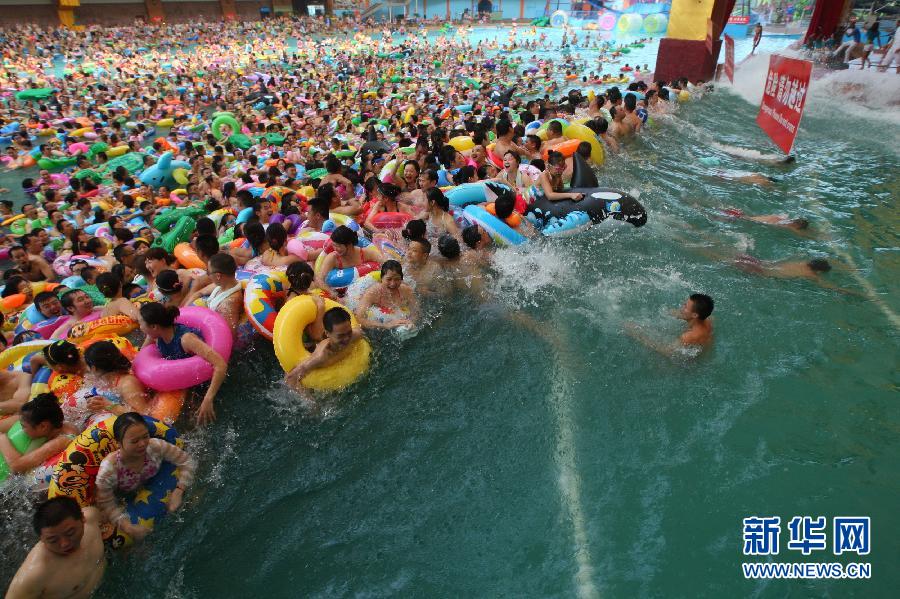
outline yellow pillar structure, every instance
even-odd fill
[[[75,26],[75,10],[80,4],[80,0],[58,0],[57,5],[58,13],[58,17],[61,25],[70,28]]]
[[[714,73],[721,44],[720,35],[735,4],[735,0],[673,0],[666,37],[660,41],[654,78],[668,81],[686,76],[690,81],[709,80]]]

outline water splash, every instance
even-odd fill
[[[805,112],[821,116],[838,113],[843,119],[850,115],[900,125],[900,112],[897,107],[900,96],[900,83],[895,73],[881,73],[873,69],[864,70],[856,69],[819,71],[814,68],[806,102]],[[771,54],[761,53],[749,57],[736,66],[734,84],[729,84],[726,79],[720,83],[721,87],[732,91],[754,106],[758,106],[761,102]],[[785,49],[779,55],[805,60],[809,58],[804,54],[795,50]]]

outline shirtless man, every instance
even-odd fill
[[[433,261],[428,258],[432,248],[430,242],[424,238],[410,241],[404,258],[403,267],[404,272],[415,284],[415,291],[420,294],[427,294],[434,291],[435,282],[440,273],[440,267]]]
[[[189,305],[197,299],[207,296],[206,304],[208,308],[220,314],[227,322],[233,334],[240,323],[243,315],[243,291],[241,283],[236,280],[235,276],[237,265],[232,255],[225,253],[217,253],[208,260],[207,270],[212,283],[191,293],[184,304]]]
[[[729,208],[721,211],[726,217],[745,220],[767,225],[783,228],[799,234],[804,234],[809,232],[809,220],[802,218],[791,219],[787,214],[751,215],[745,214],[741,209]]]
[[[46,260],[42,257],[29,254],[24,247],[19,245],[13,247],[10,251],[10,257],[16,265],[22,272],[22,276],[31,282],[44,281],[56,281],[56,275]]]
[[[14,577],[7,592],[6,599],[49,598],[81,599],[90,597],[102,581],[106,563],[100,526],[100,512],[94,507],[81,508],[73,498],[61,496],[50,499],[39,506],[34,516],[34,529],[41,538],[30,552]]]
[[[750,274],[786,279],[795,278],[812,280],[823,287],[838,289],[822,278],[823,274],[828,272],[833,268],[827,259],[817,258],[806,261],[783,261],[777,262],[763,261],[746,254],[741,254],[734,259],[734,265],[741,270]]]
[[[563,131],[562,124],[558,121],[555,120],[550,122],[546,130],[547,138],[543,145],[544,149],[549,150],[566,141],[566,138],[563,137]]]
[[[598,137],[602,140],[608,151],[617,152],[619,151],[619,147],[618,143],[615,139],[609,132],[609,122],[602,116],[587,122],[586,126],[596,133]]]
[[[514,141],[514,130],[510,122],[505,120],[500,120],[495,126],[497,137],[493,151],[496,156],[503,157],[509,151],[513,152],[521,156],[530,157],[530,153],[517,145]]]
[[[317,344],[315,349],[310,356],[295,366],[285,377],[286,383],[298,391],[303,391],[302,379],[313,370],[331,365],[339,361],[347,355],[353,343],[363,338],[362,329],[352,327],[350,313],[342,307],[335,307],[326,311],[323,317],[323,323],[325,330],[325,338]]]
[[[80,289],[73,289],[64,293],[61,299],[61,303],[66,312],[73,317],[55,330],[51,337],[52,339],[65,339],[70,330],[76,325],[84,322],[84,319],[91,315],[94,310],[94,304],[92,299],[87,293]]]
[[[26,403],[30,397],[31,379],[31,375],[24,372],[2,370],[0,373],[0,414],[14,414],[18,413],[20,407]]]
[[[610,113],[613,119],[612,123],[609,126],[609,133],[616,138],[619,139],[630,136],[634,133],[634,129],[631,123],[625,120],[626,112],[621,106],[617,107],[610,107]]]
[[[626,114],[622,122],[627,122],[635,133],[639,133],[643,124],[643,122],[640,117],[636,114],[637,102],[635,94],[626,94],[623,100],[624,109]]]
[[[664,355],[673,356],[677,354],[679,349],[690,348],[702,349],[709,346],[713,339],[713,328],[710,316],[714,308],[714,302],[712,298],[705,294],[696,293],[689,296],[680,309],[674,312],[674,316],[687,322],[688,328],[679,337],[678,341],[672,344],[661,342],[648,336],[634,323],[625,323],[625,330],[628,335],[650,348]]]
[[[715,172],[715,177],[725,180],[766,187],[772,187],[777,179],[755,172],[739,171],[730,171],[720,170]]]

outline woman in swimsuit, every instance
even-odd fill
[[[382,265],[380,283],[369,288],[363,296],[359,306],[356,311],[356,315],[362,327],[390,329],[401,327],[414,327],[418,307],[416,299],[411,287],[403,282],[403,273],[401,264],[394,260],[388,260]]]
[[[504,170],[502,170],[494,180],[502,183],[513,189],[522,196],[526,203],[530,203],[530,190],[533,185],[535,180],[531,174],[522,169],[519,155],[510,150],[505,153],[503,159]],[[525,167],[538,175],[539,177],[540,171],[530,166]]]
[[[179,315],[178,307],[166,306],[152,301],[141,306],[139,324],[146,337],[144,345],[155,343],[162,358],[168,360],[178,360],[198,355],[214,367],[213,375],[197,413],[199,423],[204,424],[215,419],[213,404],[215,397],[223,382],[227,371],[227,362],[211,347],[204,340],[200,331],[174,321]]]
[[[410,208],[399,202],[398,197],[401,192],[400,187],[391,183],[382,183],[378,188],[378,199],[369,210],[365,224],[365,228],[370,231],[376,231],[380,229],[373,223],[373,218],[378,214],[384,212],[394,212],[411,213]]]
[[[459,229],[457,225],[449,211],[450,207],[449,200],[440,189],[435,187],[430,189],[426,192],[427,208],[427,215],[425,219],[426,225],[426,236],[433,239],[437,239],[445,234],[449,234],[459,238]]]
[[[264,251],[261,257],[261,261],[263,265],[274,268],[284,268],[291,264],[301,260],[298,256],[288,253],[286,246],[287,238],[287,233],[282,225],[278,223],[272,223],[266,230],[266,238],[269,248]]]
[[[237,262],[238,266],[243,266],[251,260],[263,254],[268,248],[268,243],[266,240],[266,231],[262,224],[258,222],[244,224],[242,231],[246,241],[239,247],[233,248],[230,252]]]
[[[87,405],[91,411],[109,413],[118,415],[132,411],[148,414],[149,406],[146,399],[147,395],[146,388],[131,372],[131,363],[112,341],[98,341],[85,350],[84,359],[88,368],[88,373],[95,385],[91,390],[95,394],[88,399]]]
[[[569,200],[578,201],[584,198],[584,194],[580,193],[564,192],[564,185],[562,176],[566,168],[565,158],[561,152],[550,151],[548,155],[548,160],[547,169],[541,173],[536,186],[536,191],[543,194],[548,200],[554,201]]]
[[[358,234],[348,227],[343,225],[336,228],[332,234],[331,239],[334,251],[325,256],[318,270],[316,282],[319,288],[325,290],[331,289],[325,282],[325,278],[332,270],[356,267],[365,262],[376,262],[380,264],[383,259],[381,252],[374,244],[369,245],[364,248],[356,247],[359,240]]]
[[[179,273],[173,270],[163,270],[156,276],[156,287],[159,294],[158,300],[165,305],[177,307],[183,305],[190,295],[194,279],[188,278],[187,283],[181,282]]]
[[[101,273],[97,278],[96,285],[102,294],[109,300],[102,310],[101,317],[124,315],[129,317],[137,321],[139,314],[137,307],[129,299],[124,297],[122,291],[122,280],[113,273]]]
[[[177,446],[162,439],[151,438],[150,429],[145,419],[139,413],[129,412],[117,417],[113,428],[113,434],[120,448],[106,456],[101,463],[96,479],[97,504],[108,521],[136,539],[142,539],[150,530],[133,523],[117,499],[116,494],[132,494],[158,473],[163,462],[167,461],[176,465],[175,475],[178,481],[175,489],[170,493],[167,508],[170,513],[178,510],[182,504],[184,490],[192,483],[196,466],[195,459]]]

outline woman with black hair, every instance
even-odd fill
[[[146,334],[145,345],[155,344],[162,358],[168,360],[175,360],[187,358],[196,355],[208,362],[214,369],[212,378],[196,415],[198,423],[202,425],[215,420],[213,403],[227,372],[227,361],[203,340],[202,334],[199,330],[174,322],[180,313],[178,307],[166,306],[156,302],[141,305],[139,322],[141,330]]]
[[[97,394],[88,399],[88,408],[95,412],[105,412],[119,415],[131,411],[147,413],[149,409],[146,388],[131,372],[132,364],[112,341],[102,340],[92,344],[84,351],[84,360],[87,366],[87,372],[92,379],[93,389]]]

